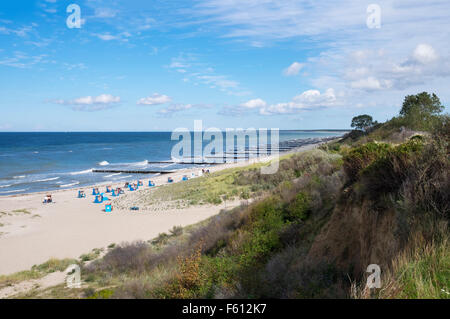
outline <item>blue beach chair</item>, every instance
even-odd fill
[[[80,190],[79,192],[78,190],[78,198],[85,198],[86,196],[85,192]]]
[[[105,212],[112,212],[112,204],[109,203],[105,205]]]
[[[111,196],[115,197],[118,196],[118,195],[114,189],[113,189],[111,193]]]
[[[173,181],[174,180],[170,177],[168,177],[168,183],[172,183]]]
[[[187,181],[188,179],[188,178],[185,174],[182,178],[183,181]]]
[[[154,187],[155,185],[155,183],[150,180],[149,181],[148,187],[149,186],[150,187]]]
[[[106,193],[111,193],[112,189],[112,187],[111,186],[107,186],[106,189]]]
[[[143,186],[143,182],[139,180],[137,183],[138,188],[139,186]]]
[[[94,204],[95,203],[102,203],[103,201],[103,196],[101,195],[97,195],[95,198]]]
[[[98,188],[93,188],[92,195],[99,195],[100,194]]]

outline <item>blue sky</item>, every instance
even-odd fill
[[[179,127],[192,127],[194,119],[202,119],[205,127],[262,127],[288,129],[348,128],[353,115],[368,113],[381,122],[397,114],[405,95],[425,91],[436,92],[445,106],[450,101],[449,16],[450,4],[447,0],[361,1],[322,1],[218,0],[170,1],[32,0],[26,1],[0,1],[0,131],[137,131],[170,130]],[[68,28],[66,7],[73,2],[81,8],[81,28]],[[367,26],[368,6],[373,3],[380,8],[380,29]]]

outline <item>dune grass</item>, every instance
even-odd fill
[[[246,167],[231,168],[200,177],[181,182],[168,185],[149,191],[145,194],[147,203],[150,204],[165,201],[175,201],[179,202],[181,206],[211,204],[219,204],[226,200],[238,198],[248,198],[251,191],[249,185],[239,185],[235,184],[236,178],[240,172],[250,169],[258,169],[265,164],[254,164]]]
[[[57,259],[53,258],[40,265],[35,265],[29,270],[19,272],[9,275],[0,275],[0,289],[4,287],[12,285],[26,280],[37,279],[41,278],[45,276],[50,273],[58,271],[64,271],[68,266],[78,262],[74,259]]]
[[[18,209],[11,211],[16,214],[27,214],[25,215],[32,214],[26,209]]]
[[[380,298],[424,299],[450,299],[450,247],[448,233],[445,238],[439,242],[422,243],[414,247],[413,249],[402,254],[396,259],[394,263],[391,277],[386,284],[387,288],[380,293]]]

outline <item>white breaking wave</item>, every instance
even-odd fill
[[[63,188],[64,187],[68,187],[72,186],[77,185],[81,182],[78,181],[73,183],[63,185],[59,185],[59,187]]]
[[[77,175],[91,173],[92,171],[92,169],[89,169],[87,170],[80,171],[76,172],[71,172],[70,175]]]
[[[148,161],[146,160],[143,161],[134,163],[131,165],[138,166],[146,166],[148,163]]]
[[[0,185],[0,188],[6,188],[12,186],[11,184],[7,185]]]
[[[53,177],[55,178],[50,178],[44,179],[33,181],[34,182],[43,182],[57,180],[61,177]]]
[[[119,178],[119,179],[123,179],[132,177],[132,175],[127,175],[129,176],[124,176]]]
[[[170,166],[175,165],[174,163],[169,163],[171,164],[167,164],[158,166],[160,168],[166,168]]]
[[[115,173],[113,174],[108,175],[102,177],[104,178],[108,178],[114,176],[116,176],[121,174],[123,173]]]
[[[18,176],[13,176],[14,179],[21,179],[27,177],[25,175],[22,175]]]
[[[98,163],[98,165],[103,166],[109,165],[109,162],[105,161],[102,161]]]

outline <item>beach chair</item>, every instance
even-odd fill
[[[95,203],[102,203],[103,201],[103,196],[101,195],[97,195],[95,198],[94,204]]]
[[[86,196],[87,195],[83,192],[85,191],[78,191],[78,198],[85,198]]]
[[[112,212],[112,204],[109,203],[105,205],[105,212]]]
[[[123,189],[119,188],[118,189],[117,194],[120,195],[125,193]]]
[[[130,191],[134,191],[135,190],[133,186],[131,185],[128,186]]]
[[[183,181],[187,181],[188,179],[188,178],[185,174],[182,178]]]
[[[92,195],[99,195],[99,192],[98,188],[93,188]]]
[[[116,190],[113,189],[111,193],[111,196],[115,197],[118,196],[118,192],[117,194]]]
[[[155,185],[155,183],[150,180],[149,181],[148,187],[149,186],[150,187],[154,187]]]
[[[173,181],[174,180],[170,177],[168,177],[168,183],[172,183]]]
[[[143,182],[142,181],[138,181],[137,184],[138,188],[140,186],[143,186]]]
[[[110,193],[112,190],[111,186],[107,186],[106,189],[106,193]]]

